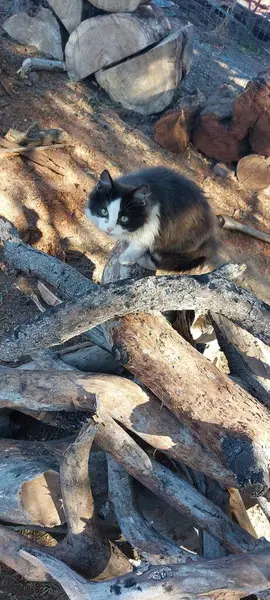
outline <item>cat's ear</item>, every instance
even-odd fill
[[[147,200],[147,199],[150,195],[151,194],[149,188],[147,184],[144,184],[139,187],[133,192],[133,197],[139,204],[143,206],[146,204]]]
[[[97,189],[99,189],[103,187],[107,187],[105,188],[110,189],[112,188],[113,181],[110,174],[108,170],[104,170],[100,176],[99,180],[97,184]]]

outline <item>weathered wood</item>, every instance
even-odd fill
[[[226,278],[231,268],[226,266],[206,275],[196,276],[167,276],[155,278],[149,277],[138,280],[130,280],[120,284],[114,283],[101,286],[93,286],[90,294],[82,295],[72,302],[67,302],[46,312],[30,321],[16,328],[16,333],[5,340],[0,347],[0,361],[17,360],[35,350],[42,348],[59,344],[96,326],[116,316],[121,317],[128,313],[135,313],[141,310],[161,311],[172,310],[207,310],[211,307],[212,311],[226,316],[266,343],[270,341],[270,333],[269,306],[257,298],[249,291],[238,286]],[[231,267],[232,271],[238,271],[238,267]]]
[[[18,410],[27,411],[52,411],[52,423],[55,418],[55,411],[93,411],[96,403],[124,426],[152,446],[166,453],[176,460],[187,464],[230,486],[237,485],[236,478],[230,470],[223,466],[211,451],[206,449],[182,423],[164,406],[160,411],[160,404],[154,396],[131,381],[123,378],[103,375],[88,376],[65,371],[60,373],[52,370],[43,372],[39,371],[11,370],[1,370],[0,387],[0,405],[6,406],[10,405]]]
[[[270,157],[266,157],[256,154],[243,157],[237,164],[236,172],[237,178],[240,184],[245,188],[252,191],[260,191],[266,188],[270,185]]]
[[[47,59],[35,58],[28,58],[23,61],[21,68],[16,72],[23,78],[27,78],[30,72],[35,71],[44,70],[51,71],[62,72],[66,71],[66,67],[64,61],[51,60]]]
[[[39,551],[39,546],[24,536],[1,525],[0,526],[0,559],[1,563],[14,570],[27,580],[32,581],[45,581],[49,579],[45,569],[41,565],[35,566],[31,565],[27,560],[19,555],[19,550],[24,549],[31,548],[31,552],[35,548]]]
[[[35,451],[35,444],[24,446],[22,451],[20,441],[16,447],[8,440],[0,440],[0,520],[27,525],[34,524],[50,528],[59,525],[65,521],[61,500],[61,491],[58,470],[58,460],[47,452],[43,456],[40,451],[38,457]]]
[[[21,558],[29,561],[33,568],[42,568],[60,583],[70,600],[113,600],[116,594],[121,594],[121,600],[135,600],[138,596],[143,600],[155,599],[162,600],[166,594],[171,600],[181,600],[187,597],[193,599],[204,597],[214,599],[222,598],[228,600],[241,598],[259,592],[268,588],[270,579],[270,560],[269,551],[258,554],[246,554],[242,556],[231,556],[216,560],[202,561],[192,564],[151,567],[141,574],[134,574],[101,583],[89,583],[59,561],[37,550],[26,549],[19,552]]]
[[[203,443],[216,452],[220,459],[236,474],[239,485],[255,495],[259,495],[260,483],[264,480],[265,489],[269,485],[267,472],[268,450],[265,455],[265,449],[269,442],[257,452],[265,434],[262,430],[259,434],[261,423],[260,418],[257,422],[258,427],[257,434],[250,433],[257,409],[262,410],[268,421],[267,411],[261,407],[243,390],[237,386],[199,354],[169,327],[162,316],[145,314],[131,315],[105,324],[107,336],[118,359],[127,368],[158,396],[161,401],[184,422]],[[103,281],[126,277],[127,268],[123,272],[118,260],[122,248],[115,248],[103,276]],[[236,457],[239,451],[242,455],[243,461]],[[238,391],[245,396],[237,399]],[[246,399],[250,407],[251,413],[247,409]],[[237,416],[239,409],[242,414]]]
[[[237,326],[226,318],[216,314],[212,314],[212,320],[219,345],[222,350],[225,354],[229,365],[231,375],[238,377],[246,384],[247,388],[252,395],[267,406],[270,406],[270,348],[247,332]]]
[[[67,71],[70,78],[76,81],[81,80],[102,68],[108,66],[142,50],[163,38],[170,30],[171,26],[163,11],[157,7],[140,7],[135,13],[117,13],[85,20],[74,30],[69,39],[65,49]],[[100,52],[100,42],[101,38],[103,42],[102,52]]]
[[[81,21],[82,17],[83,0],[66,0],[64,4],[63,4],[62,0],[48,0],[49,4],[63,24],[69,33],[72,33],[79,25]]]
[[[62,298],[74,299],[77,295],[90,291],[98,286],[74,269],[53,256],[50,256],[22,242],[18,232],[11,222],[1,216],[0,221],[0,243],[3,245],[4,257],[10,266],[20,271],[37,277],[44,280],[55,288]],[[108,345],[101,330],[97,328],[89,334],[90,339],[98,345],[106,349]]]
[[[95,0],[91,0],[91,4],[97,8],[109,12],[132,12],[136,10],[141,4],[147,4],[147,0]]]
[[[182,77],[182,65],[181,61],[182,53],[183,37],[182,28],[179,28],[161,41],[160,43],[150,50],[142,53],[124,62],[110,68],[98,71],[95,76],[99,84],[108,94],[114,101],[122,105],[123,107],[145,115],[162,112],[171,103],[176,89]]]
[[[41,7],[35,17],[31,17],[26,13],[19,13],[12,16],[5,21],[2,26],[7,33],[14,39],[21,43],[34,46],[40,51],[47,55],[62,61],[63,57],[61,34],[59,25],[56,19],[50,10]]]
[[[171,470],[152,459],[138,445],[111,417],[103,414],[101,418],[101,424],[96,435],[96,441],[106,452],[112,454],[116,461],[120,463],[128,473],[153,492],[164,500],[182,514],[193,521],[197,526],[202,528],[219,540],[231,552],[244,552],[261,544],[237,525],[218,507],[205,497],[186,481],[174,474]]]
[[[263,232],[239,222],[227,215],[219,215],[217,216],[220,227],[226,230],[237,231],[244,233],[265,242],[270,243],[270,233]]]
[[[258,537],[254,528],[251,522],[245,507],[244,503],[238,489],[233,488],[229,488],[230,499],[229,501],[231,514],[236,520],[242,528],[249,532],[254,538]]]
[[[83,372],[96,372],[112,374],[120,374],[123,372],[123,368],[110,353],[95,345],[72,352],[65,352],[64,356],[62,356],[63,360],[69,365]]]
[[[133,548],[150,564],[173,564],[184,563],[187,559],[196,560],[198,556],[179,547],[156,532],[141,514],[138,509],[134,500],[133,493],[133,480],[123,468],[116,462],[112,456],[107,455],[108,465],[108,474],[109,496],[110,501],[122,532]]]
[[[92,445],[98,429],[98,421],[94,418],[83,426],[75,441],[70,444],[62,456],[60,466],[60,478],[64,509],[68,526],[68,534],[55,550],[55,555],[66,563],[71,565],[80,573],[84,573],[91,577],[97,577],[106,578],[110,573],[121,574],[128,572],[131,568],[129,561],[118,549],[107,540],[101,537],[94,509],[94,503],[90,484],[89,471],[89,457]]]

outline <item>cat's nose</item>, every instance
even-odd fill
[[[108,228],[107,231],[108,234],[112,233],[113,229],[114,228]]]

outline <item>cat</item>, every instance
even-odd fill
[[[137,263],[150,270],[162,269],[174,271],[186,271],[202,264],[216,253],[217,245],[215,219],[210,206],[202,190],[190,180],[171,169],[161,166],[144,169],[113,179],[108,170],[104,170],[95,188],[89,195],[86,208],[86,214],[99,229],[119,240],[125,240],[129,242],[127,249],[119,256],[121,265],[132,265]]]

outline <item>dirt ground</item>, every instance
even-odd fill
[[[25,131],[35,119],[41,128],[61,128],[69,135],[69,145],[66,149],[48,151],[48,156],[58,165],[64,167],[64,177],[18,157],[0,161],[0,213],[12,221],[19,230],[23,239],[37,248],[60,257],[79,269],[87,276],[99,281],[106,256],[112,245],[110,240],[91,226],[84,215],[85,198],[101,171],[107,167],[114,176],[143,166],[164,164],[177,169],[201,185],[208,195],[216,213],[225,213],[265,231],[269,230],[270,204],[270,193],[251,194],[240,187],[235,178],[224,181],[214,176],[211,162],[190,148],[179,157],[164,150],[153,141],[153,127],[156,117],[146,119],[119,108],[90,81],[73,85],[64,74],[39,73],[34,82],[20,79],[16,74],[24,58],[36,54],[35,50],[10,41],[4,33],[0,32],[1,71],[0,76],[0,135],[4,136],[11,127]],[[211,45],[196,36],[194,65],[185,85],[190,89],[198,84],[204,92],[213,90],[217,86],[216,68],[220,74],[218,84],[230,81],[240,89],[263,66],[260,58],[252,56],[248,62],[248,70],[235,74],[231,67],[235,54],[235,49],[212,47],[212,52],[206,52],[205,44]],[[264,299],[269,302],[267,283],[270,272],[270,246],[240,234],[230,234],[222,237],[229,255],[248,264],[253,288]],[[5,264],[0,254],[0,337],[4,336],[8,330],[35,314],[35,306],[14,287],[15,275]],[[61,600],[66,597],[57,586],[28,584],[11,571],[0,568],[0,597],[16,600],[33,600],[38,597],[50,600]],[[0,21],[7,15],[8,0],[0,0]],[[207,57],[204,78],[200,66],[205,52]],[[243,50],[238,48],[238,59]]]

